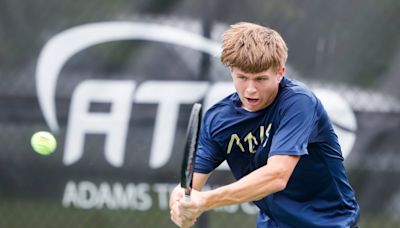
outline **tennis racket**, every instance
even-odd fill
[[[198,103],[195,103],[192,108],[192,109],[187,129],[186,140],[186,144],[184,150],[181,171],[181,187],[185,189],[185,199],[190,201],[190,197],[192,186],[192,182],[194,167],[197,148],[198,142],[199,132],[201,123],[201,119],[202,105]]]

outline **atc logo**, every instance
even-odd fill
[[[192,33],[172,27],[154,24],[129,22],[106,22],[104,23],[98,23],[83,25],[69,29],[51,38],[45,45],[40,54],[37,65],[36,76],[36,87],[41,109],[42,109],[45,119],[51,130],[58,131],[59,127],[56,119],[55,104],[55,92],[57,79],[60,72],[65,63],[75,54],[85,49],[95,45],[111,41],[132,40],[143,40],[168,43],[186,47],[207,53],[213,56],[218,56],[220,52],[220,44],[196,34]]]
[[[104,151],[106,160],[113,166],[122,167],[124,160],[126,139],[132,102],[158,104],[149,162],[149,167],[154,169],[162,167],[168,162],[171,155],[179,109],[179,105],[194,103],[204,98],[204,104],[205,109],[235,90],[230,82],[215,83],[195,81],[145,81],[139,85],[133,80],[90,80],[82,81],[75,90],[72,96],[64,148],[63,161],[64,165],[70,165],[76,163],[82,157],[86,134],[106,134]],[[51,130],[55,132],[60,131],[56,116],[55,96],[57,79],[65,63],[77,53],[92,46],[110,41],[131,40],[142,40],[174,44],[203,52],[216,57],[220,54],[220,44],[195,33],[189,32],[169,26],[148,23],[126,22],[108,22],[83,25],[69,29],[51,38],[42,49],[38,60],[36,72],[36,86],[39,103],[46,122]],[[355,140],[356,121],[353,112],[345,100],[335,93],[327,90],[316,90],[316,93],[327,108],[329,114],[333,120],[343,149],[343,154],[345,158],[350,152]],[[112,105],[109,113],[98,113],[88,112],[90,102],[107,103]],[[223,170],[228,166],[222,166]]]

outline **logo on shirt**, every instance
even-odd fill
[[[226,153],[229,154],[231,153],[233,146],[238,147],[241,152],[247,152],[253,154],[256,152],[258,146],[262,143],[262,147],[265,147],[268,141],[272,124],[271,123],[266,126],[261,126],[260,125],[258,135],[259,133],[259,138],[258,140],[256,136],[254,136],[258,134],[253,134],[253,132],[249,132],[242,138],[239,137],[237,133],[232,134],[230,138]]]

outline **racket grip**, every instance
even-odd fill
[[[189,202],[191,200],[191,196],[187,194],[185,194],[185,198],[184,196],[186,202]]]

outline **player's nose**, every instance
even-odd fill
[[[247,94],[252,94],[256,92],[257,90],[255,84],[253,83],[255,82],[249,81],[246,86],[245,91]]]

